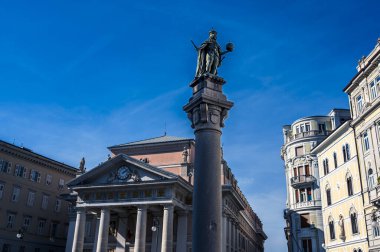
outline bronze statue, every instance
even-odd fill
[[[80,162],[79,169],[79,171],[82,173],[84,173],[86,169],[85,168],[85,159],[83,156]]]
[[[216,42],[217,36],[217,32],[212,29],[209,33],[209,39],[202,43],[200,47],[197,47],[193,41],[191,41],[198,53],[197,66],[196,73],[195,77],[197,78],[206,73],[217,75],[217,69],[221,64],[224,58],[223,55],[227,53],[232,52],[234,47],[232,43],[228,43],[226,46],[226,51],[222,52],[220,45]]]

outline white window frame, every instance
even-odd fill
[[[52,175],[51,174],[47,174],[46,177],[46,185],[51,185],[52,181]]]
[[[361,113],[363,109],[363,98],[361,94],[356,97],[356,101],[357,109],[358,113]]]
[[[4,183],[0,183],[0,199],[2,199],[4,194],[4,190],[5,184]]]
[[[60,212],[61,208],[62,202],[60,199],[56,199],[55,208],[55,212]]]
[[[31,223],[31,221],[32,217],[30,216],[24,216],[23,223],[22,228],[23,226],[24,231],[27,231]]]
[[[27,202],[27,206],[32,206],[30,207],[34,206],[35,200],[36,192],[32,191],[29,191],[28,194]]]
[[[13,213],[8,213],[7,216],[7,226],[5,227],[12,229],[14,225],[16,215]]]
[[[373,169],[370,167],[369,166],[368,173],[368,185],[369,189],[373,189],[375,186],[375,177]],[[369,172],[372,171],[372,172],[370,175]]]
[[[376,99],[378,95],[377,90],[377,85],[376,80],[373,80],[370,84],[370,90],[371,98],[372,100]]]
[[[37,232],[39,234],[43,234],[44,229],[46,224],[46,220],[39,219],[38,223]]]
[[[45,210],[46,210],[48,206],[49,196],[47,195],[43,195],[42,199],[41,208]]]
[[[60,178],[59,181],[58,187],[59,189],[63,189],[63,188],[65,184],[65,183],[64,179]]]
[[[13,202],[18,202],[20,195],[21,188],[17,186],[14,186],[13,189],[11,200]]]
[[[38,170],[32,169],[30,173],[30,179],[31,181],[40,183],[41,178],[41,174],[37,171]]]

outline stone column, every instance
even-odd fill
[[[73,251],[73,245],[76,222],[76,217],[77,213],[75,211],[69,210],[68,217],[69,215],[69,224],[67,236],[66,247],[65,252],[69,252]]]
[[[163,220],[162,237],[162,241],[161,252],[172,252],[173,248],[173,214],[174,206],[172,205],[165,205],[164,207]]]
[[[180,211],[176,214],[178,214],[177,229],[177,234],[176,251],[187,251],[187,224],[188,220],[187,216],[188,212],[186,211]]]
[[[222,250],[220,251],[225,252],[227,251],[227,217],[228,219],[227,215],[223,214],[222,225],[223,225],[222,228]]]
[[[98,215],[99,214],[96,214],[95,219],[96,219],[95,222],[96,220],[96,225],[94,237],[94,242],[92,251],[95,252],[96,252],[98,241],[99,232],[100,218]]]
[[[220,252],[222,249],[222,203],[221,180],[221,145],[220,140],[222,132],[221,130],[224,125],[224,120],[227,116],[227,112],[233,105],[222,92],[222,85],[226,82],[221,78],[214,75],[206,74],[194,80],[190,85],[193,89],[193,94],[188,104],[184,106],[184,110],[188,113],[195,135],[194,187],[193,196],[193,233],[192,250],[198,252]]]
[[[138,206],[137,212],[136,229],[135,235],[134,252],[145,252],[146,235],[147,215],[147,206],[145,205],[143,206]]]
[[[76,219],[74,236],[73,240],[72,251],[75,252],[82,252],[83,250],[84,236],[85,230],[86,216],[86,212],[84,208],[78,208],[77,210],[77,214]]]
[[[110,210],[107,208],[103,208],[102,207],[101,212],[99,227],[99,231],[98,236],[97,247],[96,251],[99,252],[103,252],[107,251],[108,245],[109,226],[110,218]]]
[[[119,218],[117,231],[118,231],[116,239],[117,239],[117,241],[116,252],[125,252],[126,231],[127,227],[127,223],[128,219],[127,216],[120,216]]]

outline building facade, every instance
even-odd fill
[[[192,235],[191,224],[193,167],[195,140],[166,136],[109,147],[112,154],[111,158],[99,166],[69,182],[69,186],[77,198],[76,203],[76,212],[71,222],[73,236],[68,238],[68,245],[65,251],[179,251],[191,251],[191,239]],[[223,239],[223,251],[264,251],[264,242],[266,238],[261,221],[251,208],[248,202],[239,188],[233,174],[224,160],[221,165],[222,175],[220,179],[223,193]]]
[[[380,38],[375,47],[369,55],[361,59],[357,67],[358,72],[352,79],[344,89],[344,92],[348,94],[352,116],[352,125],[354,129],[359,160],[359,164],[363,189],[364,210],[366,219],[366,224],[368,235],[368,239],[369,251],[380,251],[380,229],[379,225],[380,221],[379,201],[380,197],[379,183],[380,169],[380,90],[379,86],[380,84]]]
[[[360,252],[368,251],[368,242],[363,200],[363,193],[361,181],[361,174],[359,168],[358,154],[356,149],[354,129],[350,126],[351,120],[343,124],[312,150],[312,154],[317,155],[319,167],[323,222],[325,239],[325,246],[326,251],[343,252],[345,251]]]
[[[38,154],[26,148],[16,146],[0,140],[0,248],[2,252],[39,251],[64,251],[69,224],[68,215],[67,217],[69,204],[58,196],[63,193],[68,192],[65,184],[76,176],[77,169]]]
[[[321,142],[334,130],[344,122],[350,118],[349,110],[335,109],[326,116],[315,116],[302,118],[296,121],[291,125],[284,125],[283,130],[284,144],[281,149],[281,156],[285,163],[285,171],[287,190],[287,197],[286,208],[284,211],[284,219],[286,220],[285,235],[287,239],[288,247],[288,251],[295,252],[301,251],[310,252],[324,251],[322,245],[324,241],[321,205],[321,199],[318,164],[316,155],[310,153],[311,150]]]

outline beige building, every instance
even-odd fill
[[[193,187],[192,180],[195,143],[192,139],[165,136],[109,147],[112,157],[102,164],[68,183],[76,199],[76,211],[70,223],[73,231],[68,239],[67,251],[131,251],[140,252],[173,251],[182,252],[191,251],[192,230],[191,226],[192,196]],[[223,209],[222,230],[223,252],[233,252],[242,251],[257,252],[264,251],[264,242],[266,238],[261,221],[253,211],[245,197],[239,188],[232,172],[224,160],[221,165],[222,173],[221,182],[223,197]]]
[[[350,118],[349,111],[342,109],[334,109],[326,116],[313,116],[302,118],[297,120],[291,125],[284,125],[283,130],[284,144],[281,149],[281,156],[285,163],[285,170],[287,189],[287,197],[286,208],[284,212],[284,217],[286,221],[285,234],[288,242],[288,251],[293,252],[303,251],[306,252],[315,252],[324,251],[322,244],[324,243],[322,214],[321,209],[320,174],[316,155],[309,152],[324,139],[334,130]]]
[[[0,140],[0,250],[4,252],[16,252],[29,251],[37,252],[64,251],[69,221],[67,216],[69,204],[58,196],[68,191],[65,186],[66,182],[74,178],[77,172],[77,169],[38,154],[26,148],[16,146]]]
[[[350,125],[351,121],[347,121],[341,126],[333,132],[323,141],[311,151],[311,154],[317,155],[319,167],[322,207],[323,225],[325,240],[324,247],[326,251],[337,252],[363,252],[368,251],[368,243],[366,226],[363,203],[362,187],[360,182],[361,176],[359,168],[358,155],[356,149],[354,130]]]
[[[357,67],[358,72],[343,90],[348,94],[351,108],[352,118],[352,123],[355,133],[361,176],[361,183],[363,187],[364,207],[368,237],[369,251],[380,251],[380,213],[379,209],[380,189],[379,187],[380,165],[380,87],[380,38],[374,49],[368,56],[361,59]]]

